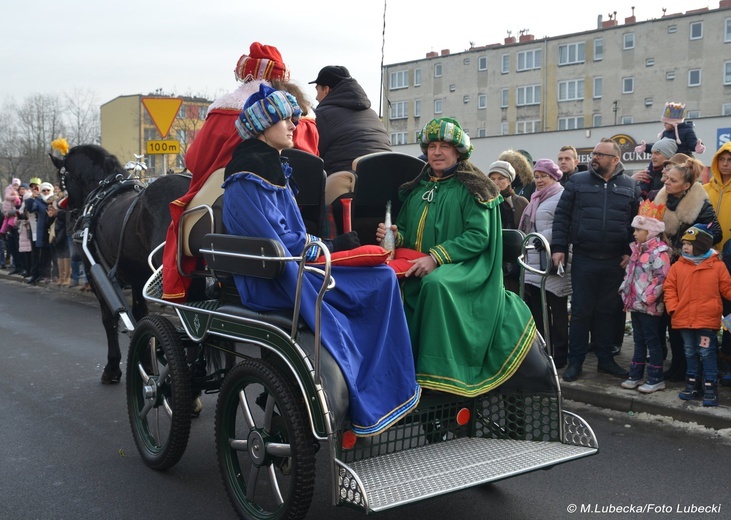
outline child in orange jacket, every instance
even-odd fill
[[[717,363],[717,333],[720,327],[722,311],[721,297],[731,300],[731,276],[717,252],[712,249],[713,237],[707,226],[703,224],[696,224],[688,229],[682,237],[682,257],[670,268],[664,287],[666,308],[671,317],[672,328],[679,330],[682,336],[687,364],[686,387],[679,395],[680,400],[695,400],[699,395],[698,385],[702,369],[703,381],[703,406],[718,406],[717,387],[718,368]]]

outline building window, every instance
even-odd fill
[[[585,42],[577,42],[572,44],[560,45],[559,48],[559,65],[567,65],[580,63],[584,63],[585,59]]]
[[[722,111],[721,111],[723,116],[731,116],[731,103],[724,103],[722,106]]]
[[[692,69],[688,71],[688,87],[696,87],[701,85],[701,69]]]
[[[725,61],[724,63],[723,84],[726,85],[731,85],[731,61]]]
[[[509,73],[510,69],[510,55],[508,54],[503,54],[501,57],[501,74],[505,74]]]
[[[594,61],[599,61],[603,60],[603,38],[598,38],[594,40],[594,53],[593,57]]]
[[[700,21],[696,22],[690,22],[690,40],[702,39],[703,35],[703,22]]]
[[[558,119],[558,128],[561,132],[561,130],[568,130],[579,129],[584,127],[584,123],[583,116],[577,116],[575,117],[564,117]]]
[[[633,124],[633,116],[622,116],[621,119],[621,123],[622,125]]]
[[[672,70],[666,72],[666,80],[667,80],[671,81],[675,79],[676,74],[674,70]]]
[[[500,135],[508,135],[509,133],[509,122],[507,121],[502,121],[501,124],[500,131]]]
[[[421,70],[422,69],[418,68],[414,70],[414,86],[416,87],[421,85]]]
[[[434,113],[437,114],[441,114],[442,112],[442,100],[435,100],[434,105]]]
[[[623,36],[623,49],[626,50],[634,49],[635,45],[635,35],[632,31],[631,33],[625,33]]]
[[[728,43],[731,42],[731,18],[727,19],[725,19],[725,29],[724,34],[725,34],[724,38],[724,42]]]
[[[558,84],[558,101],[568,101],[583,100],[584,96],[584,82],[583,78],[578,80],[574,80],[560,81]]]
[[[478,59],[478,71],[486,71],[487,69],[487,56],[480,56]]]
[[[592,119],[592,126],[595,127],[601,127],[602,125],[602,115],[600,114],[593,114]]]
[[[603,77],[600,76],[593,79],[593,99],[599,99],[603,97]]]
[[[390,90],[401,89],[408,88],[408,73],[407,69],[402,71],[392,72],[390,75]]]
[[[391,144],[395,146],[398,145],[403,145],[407,144],[407,133],[405,132],[390,133],[390,138]]]
[[[421,103],[420,99],[416,99],[415,101],[414,99],[414,118],[416,118],[420,117],[421,107]]]
[[[202,120],[205,120],[207,115],[208,108],[205,106],[199,106],[198,109],[198,118]]]
[[[501,91],[501,108],[507,108],[509,105],[509,89],[507,88],[502,88]]]
[[[485,137],[487,136],[486,129],[482,128],[480,128],[477,133],[477,137]]]
[[[646,67],[650,67],[654,66],[655,62],[655,59],[653,58],[647,58],[646,61]]]
[[[480,109],[486,109],[487,105],[487,95],[483,94],[479,94],[481,95],[478,95],[478,101],[477,108]]]
[[[516,106],[537,105],[541,103],[541,85],[530,85],[517,88],[517,95]]]
[[[527,120],[525,121],[516,121],[516,134],[522,134],[535,133],[540,130],[540,120]]]
[[[672,24],[668,26],[667,30],[668,34],[672,34],[677,32],[677,26],[676,24]]]
[[[390,119],[393,120],[400,119],[404,119],[408,117],[408,101],[400,101],[398,102],[392,102],[390,110]]]
[[[416,130],[414,134],[414,141],[415,143],[419,143],[420,140],[421,130]]]
[[[651,97],[647,98],[645,98],[644,103],[646,107],[652,106],[654,102],[654,99]]]
[[[688,119],[697,119],[701,117],[701,113],[700,110],[691,110],[687,112],[686,117]]]
[[[434,67],[434,77],[442,77],[442,64],[440,63],[436,63]]]
[[[517,53],[517,71],[522,71],[540,69],[542,65],[542,49],[535,49],[531,50],[523,51]]]
[[[626,78],[622,78],[622,93],[625,94],[630,94],[634,92],[634,78],[632,77],[624,77]]]

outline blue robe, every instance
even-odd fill
[[[337,287],[326,293],[321,316],[321,341],[339,365],[349,388],[350,405],[349,412],[354,433],[361,436],[376,435],[387,429],[417,405],[422,391],[416,382],[413,356],[398,284],[394,271],[386,266],[373,267],[333,267],[332,272]],[[277,151],[260,141],[243,141],[226,170],[228,177],[224,183],[223,223],[230,234],[278,239],[291,256],[301,256],[308,238],[290,181],[291,168],[285,163],[272,168],[269,150]],[[293,309],[298,270],[296,263],[288,263],[282,276],[272,281],[235,275],[235,283],[244,306],[260,311]],[[301,317],[314,331],[316,298],[323,279],[309,272],[303,285]],[[248,165],[258,166],[262,161],[271,167],[257,169],[257,173],[244,169]]]

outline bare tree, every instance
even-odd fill
[[[21,156],[27,161],[27,167],[31,172],[33,176],[38,176],[45,180],[55,175],[55,170],[48,158],[51,141],[60,135],[64,135],[65,131],[62,114],[62,105],[59,97],[51,95],[34,94],[26,98],[16,111],[17,125]]]
[[[100,123],[100,114],[98,96],[96,92],[90,89],[84,89],[76,87],[64,96],[65,101],[64,110],[64,119],[67,132],[66,139],[73,146],[83,144],[98,144],[101,142],[100,135],[101,130]]]

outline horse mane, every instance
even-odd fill
[[[101,170],[104,174],[102,178],[114,173],[121,173],[127,175],[118,158],[99,145],[89,144],[75,146],[70,149],[65,158],[66,162],[70,161],[78,155],[83,155],[96,169]]]

